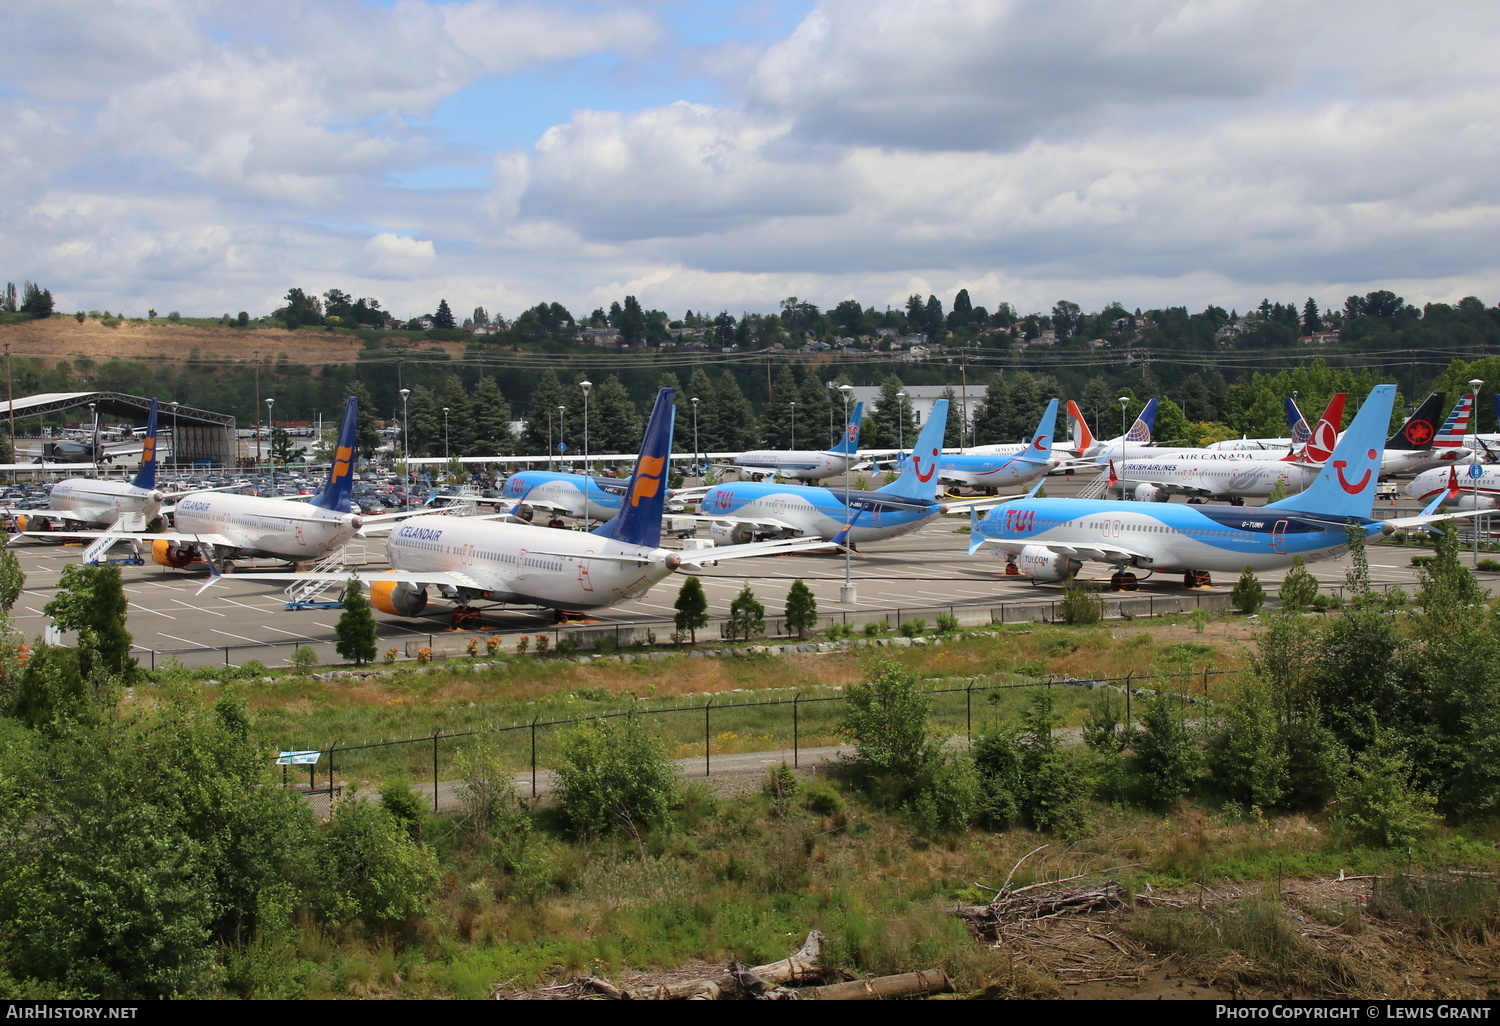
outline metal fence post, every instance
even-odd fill
[[[436,732],[432,737],[433,747],[433,813],[437,814],[439,801],[438,788],[439,758],[439,737]]]
[[[537,796],[538,791],[537,778],[537,762],[536,729],[540,714],[539,712],[534,718],[530,726],[531,760],[531,793],[534,800]]]
[[[794,757],[794,769],[800,767],[799,754],[800,729],[799,716],[799,707],[800,699],[802,695],[800,691],[794,696],[793,704],[794,734],[794,747],[793,751]]]
[[[1126,711],[1125,730],[1127,735],[1131,727],[1131,685],[1133,678],[1134,670],[1127,675],[1125,688],[1126,706]]]
[[[966,684],[965,692],[966,696],[966,733],[968,738],[972,743],[972,699],[973,679],[971,678]]]
[[[705,777],[711,776],[711,749],[710,716],[713,700],[711,696],[704,705],[705,747]]]

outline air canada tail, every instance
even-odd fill
[[[590,533],[627,544],[655,548],[660,546],[668,462],[671,453],[675,409],[673,388],[661,388],[649,419],[635,467],[622,501],[620,514]]]
[[[1404,425],[1385,441],[1384,448],[1393,450],[1406,451],[1425,450],[1431,447],[1436,436],[1445,397],[1443,393],[1431,393]]]
[[[351,395],[347,398],[345,414],[340,428],[332,461],[327,480],[318,495],[312,500],[311,505],[342,514],[350,513],[354,475],[357,459],[356,445],[357,427],[357,398]]]
[[[1339,428],[1342,422],[1347,397],[1347,393],[1339,392],[1332,397],[1322,416],[1309,436],[1306,444],[1300,452],[1294,450],[1285,459],[1291,461],[1298,461],[1319,465],[1325,464],[1332,454],[1338,442]]]
[[[1087,456],[1094,445],[1095,439],[1085,419],[1074,401],[1070,399],[1067,403],[1067,413],[1070,424],[1070,436],[1072,452],[1081,457]]]
[[[876,494],[931,503],[936,500],[939,483],[937,472],[946,429],[950,401],[940,398],[935,403],[914,444],[908,459],[904,461],[900,476],[889,485],[877,490]]]
[[[1367,519],[1371,516],[1383,452],[1383,443],[1394,403],[1395,385],[1380,385],[1373,389],[1313,483],[1301,493],[1269,504],[1264,507],[1306,512],[1317,515]]]
[[[152,490],[156,489],[157,452],[158,399],[153,397],[149,408],[146,434],[141,461],[140,470],[131,482],[134,486]],[[174,437],[173,442],[175,447],[176,441]]]
[[[1288,426],[1291,448],[1295,450],[1302,448],[1307,442],[1312,432],[1294,399],[1287,397],[1284,401],[1285,414]]]
[[[844,429],[843,434],[838,444],[832,446],[826,451],[843,456],[855,456],[858,450],[863,401],[855,402],[855,404],[849,420]]]

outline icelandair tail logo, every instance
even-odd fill
[[[1351,495],[1359,494],[1367,487],[1372,475],[1372,469],[1367,467],[1364,473],[1357,483],[1351,484],[1345,477],[1344,468],[1348,466],[1347,460],[1332,461],[1340,487]],[[1378,458],[1376,451],[1372,449],[1367,452],[1367,459],[1374,460]]]
[[[638,465],[634,483],[630,497],[630,506],[637,507],[641,500],[654,497],[659,493],[661,487],[665,458],[661,457],[643,455]]]
[[[155,459],[156,439],[148,437],[145,441],[142,456],[142,464],[151,463]]]
[[[352,446],[340,446],[336,451],[330,481],[336,482],[350,475],[353,450]]]

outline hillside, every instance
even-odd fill
[[[151,322],[125,321],[112,328],[92,318],[79,322],[73,316],[56,316],[46,319],[0,325],[0,344],[9,342],[12,356],[37,358],[46,361],[83,358],[101,361],[113,358],[187,360],[195,355],[200,359],[226,362],[254,360],[258,349],[262,359],[273,360],[283,352],[297,363],[310,365],[354,363],[363,345],[359,338],[339,333],[262,328],[243,329],[156,320]],[[440,349],[455,356],[462,354],[466,343],[442,343],[423,339],[420,344],[423,349]]]

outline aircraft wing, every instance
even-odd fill
[[[453,571],[409,571],[390,570],[339,573],[333,572],[299,572],[237,573],[232,576],[233,581],[281,581],[290,582],[323,581],[338,583],[354,579],[367,586],[377,583],[403,583],[426,586],[431,585],[481,592],[489,590],[474,578],[464,573]],[[198,590],[198,595],[225,578],[219,574],[214,574]]]
[[[699,569],[727,560],[766,556],[797,552],[841,552],[845,546],[815,537],[785,539],[700,550],[686,550],[678,559],[675,566]]]
[[[774,518],[750,518],[727,515],[716,516],[700,514],[669,514],[675,519],[683,519],[701,523],[725,523],[747,525],[761,532],[775,531],[802,534],[802,528],[787,522]]]
[[[0,511],[6,517],[13,520],[19,517],[24,518],[33,518],[82,523],[89,522],[75,512],[44,509],[33,509],[29,510],[8,508]],[[57,533],[59,532],[20,532],[34,534]]]
[[[1029,544],[1044,548],[1054,553],[1075,559],[1117,565],[1129,564],[1139,559],[1146,559],[1145,554],[1114,545],[1085,545],[1038,541]],[[979,537],[970,542],[970,554],[976,552],[986,544],[995,543],[992,539]]]

